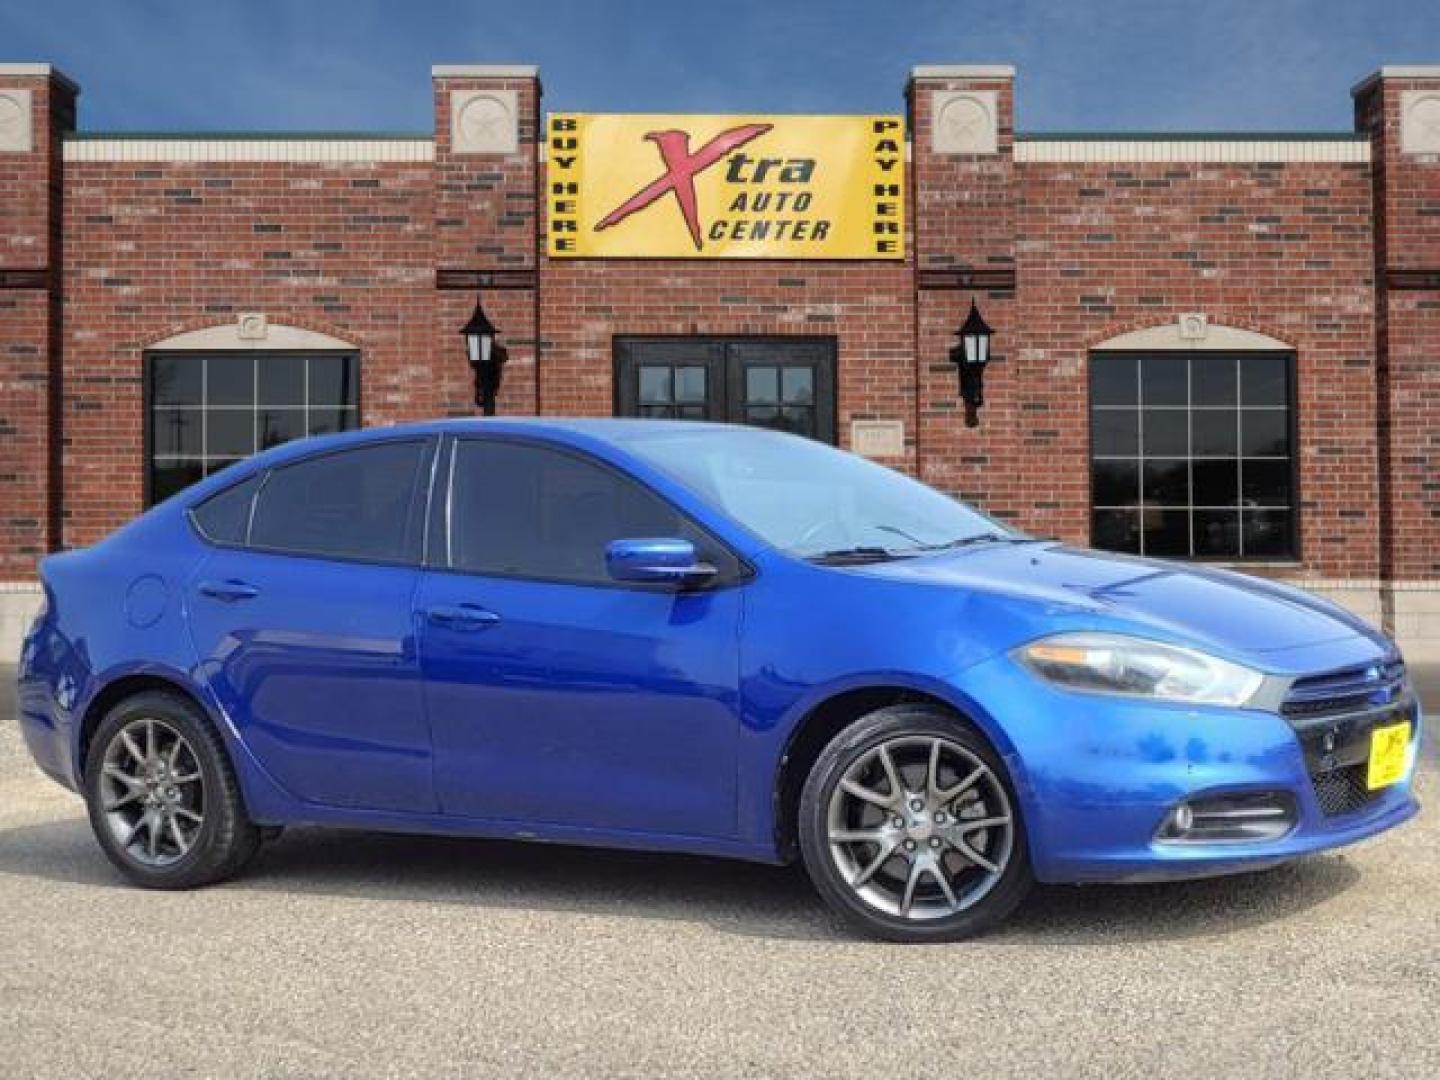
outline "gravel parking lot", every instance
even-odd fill
[[[1440,816],[1433,811],[1376,842],[1258,875],[1181,885],[1039,889],[1001,933],[963,946],[905,947],[855,941],[836,929],[798,870],[567,848],[294,830],[266,850],[243,880],[191,894],[148,894],[124,886],[92,841],[79,800],[44,778],[28,760],[13,723],[13,670],[0,672],[0,1063],[4,1076],[783,1076],[1333,1076],[1440,1076]],[[1422,800],[1440,792],[1432,731],[1419,783]],[[1432,714],[1440,710],[1440,668],[1421,677]]]

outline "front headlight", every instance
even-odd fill
[[[1067,689],[1199,704],[1238,706],[1248,702],[1263,683],[1263,673],[1198,651],[1146,639],[1111,633],[1081,632],[1059,634],[1036,641],[1016,651],[1015,657],[1032,672],[1051,683]]]

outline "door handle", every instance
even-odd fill
[[[456,605],[439,605],[426,610],[425,615],[431,623],[453,629],[465,631],[483,629],[497,624],[502,620],[499,615],[476,604],[460,604]]]
[[[206,581],[199,584],[198,589],[201,594],[227,602],[252,599],[259,595],[259,589],[243,581],[236,579],[229,579],[224,581]]]

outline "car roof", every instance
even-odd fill
[[[471,417],[437,420],[397,425],[386,428],[369,428],[362,431],[401,431],[458,433],[501,432],[510,431],[561,436],[580,434],[603,439],[626,437],[666,431],[700,429],[751,431],[756,429],[742,425],[701,421],[625,418],[581,417],[532,417],[476,418]]]
[[[400,434],[426,435],[440,433],[454,434],[509,433],[552,436],[564,440],[570,436],[578,435],[607,440],[617,440],[666,431],[702,429],[741,431],[755,431],[753,427],[704,421],[581,417],[509,417],[505,418],[460,418],[432,420],[358,429],[332,437],[337,443],[345,441],[363,441],[368,437],[381,437]],[[300,445],[311,446],[315,443],[301,440]]]
[[[757,433],[760,429],[751,426],[700,421],[620,418],[566,417],[508,417],[504,418],[464,418],[442,419],[363,428],[330,436],[295,440],[249,460],[274,464],[323,450],[390,438],[425,437],[437,434],[466,435],[523,435],[579,446],[601,443],[617,445],[667,433],[704,431]]]

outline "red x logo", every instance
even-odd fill
[[[674,193],[697,251],[703,248],[702,236],[698,213],[694,178],[734,149],[771,130],[772,124],[747,124],[721,132],[693,154],[689,151],[689,132],[670,130],[647,133],[645,139],[655,142],[666,167],[665,173],[632,196],[603,218],[594,228],[599,231],[616,224],[670,192]]]

